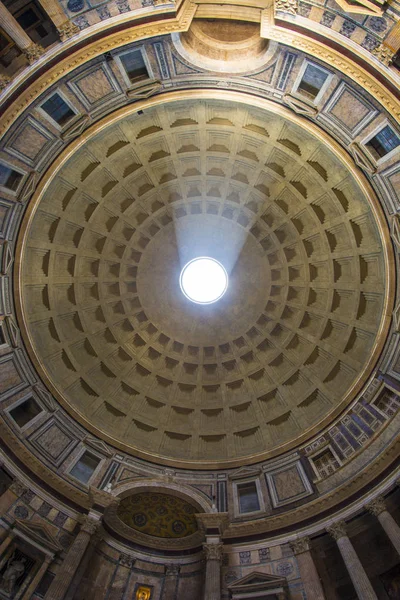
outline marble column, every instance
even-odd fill
[[[20,50],[24,53],[30,63],[33,63],[45,50],[38,44],[34,43],[17,21],[0,0],[0,20],[2,28],[15,43]]]
[[[39,584],[47,569],[54,557],[50,555],[46,555],[44,561],[32,580],[20,600],[30,600],[34,592]]]
[[[57,0],[39,0],[40,4],[56,27],[62,41],[64,41],[81,31],[78,26],[68,19],[59,1]]]
[[[180,570],[180,566],[172,564],[173,565],[167,565],[166,568],[165,578],[163,590],[163,600],[176,600],[176,595],[178,578]]]
[[[81,528],[73,543],[70,547],[64,560],[52,583],[45,597],[45,600],[63,600],[70,586],[92,537],[96,532],[100,525],[100,521],[88,515],[85,515]]]
[[[223,542],[215,542],[213,543],[204,543],[203,546],[205,552],[206,560],[205,586],[204,595],[204,600],[221,600],[221,563],[223,552]]]
[[[14,480],[11,484],[9,488],[1,495],[0,500],[0,517],[4,516],[7,512],[11,505],[27,491],[27,488],[18,480]]]
[[[133,567],[135,562],[134,558],[130,556],[125,554],[121,554],[119,558],[119,563],[116,569],[115,575],[111,587],[107,600],[122,600],[128,581],[130,573]]]
[[[387,509],[383,497],[377,497],[366,505],[366,509],[377,518],[393,545],[399,555],[400,555],[400,528],[399,526]]]
[[[335,539],[357,594],[358,600],[378,600],[376,595],[361,563],[349,538],[346,531],[346,525],[344,521],[339,521],[326,528],[327,532]]]
[[[308,600],[325,600],[325,597],[319,576],[311,554],[311,549],[309,537],[303,537],[291,542],[290,545],[296,557],[301,577]]]

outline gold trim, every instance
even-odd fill
[[[61,167],[77,150],[96,134],[134,112],[170,102],[194,99],[214,99],[236,102],[266,110],[278,114],[302,127],[328,147],[348,169],[356,181],[369,203],[379,230],[385,266],[385,299],[380,326],[367,364],[338,406],[320,422],[305,432],[296,439],[268,451],[246,457],[246,464],[252,464],[279,455],[304,443],[332,422],[354,398],[361,390],[368,378],[385,344],[390,325],[394,302],[395,286],[395,265],[390,235],[383,211],[373,190],[360,170],[356,168],[347,152],[314,124],[301,118],[288,109],[269,100],[263,99],[237,92],[218,90],[203,90],[202,89],[167,93],[126,106],[107,116],[92,126],[66,148],[43,176],[30,202],[20,228],[16,249],[14,281],[15,304],[19,324],[24,341],[31,359],[46,385],[64,408],[81,424],[89,431],[119,449],[136,456],[159,464],[199,470],[226,468],[242,466],[243,458],[219,461],[191,460],[178,460],[145,451],[123,443],[109,435],[100,431],[67,402],[51,382],[40,359],[33,348],[33,343],[29,334],[22,299],[22,257],[25,251],[26,236],[42,196]]]
[[[154,36],[187,31],[199,7],[190,0],[184,0],[175,18],[139,25],[134,25],[125,31],[106,35],[107,25],[96,29],[93,33],[104,32],[105,36],[101,40],[89,42],[93,31],[87,34],[87,38],[79,36],[78,40],[64,43],[51,57],[52,61],[68,47],[87,39],[87,44],[81,49],[59,62],[43,75],[37,78],[29,87],[25,89],[27,77],[33,74],[32,68],[22,77],[19,83],[22,89],[19,97],[5,112],[0,121],[0,136],[4,134],[11,125],[22,113],[25,109],[52,85],[72,71],[88,61],[114,49],[136,41],[143,40]],[[400,107],[395,95],[388,91],[384,85],[342,53],[327,47],[324,43],[312,40],[306,34],[289,31],[280,25],[264,26],[269,8],[261,12],[261,36],[265,37],[308,54],[322,61],[327,65],[339,71],[361,86],[390,113],[391,117],[400,123]],[[394,87],[398,79],[383,64],[374,66]],[[218,6],[210,5],[210,16],[221,17]],[[151,19],[162,14],[170,14],[163,7],[151,13]],[[354,48],[343,39],[342,44],[349,52],[354,53]],[[130,13],[129,19],[134,21],[142,18],[147,14],[140,14],[133,18]],[[224,14],[224,18],[233,18],[230,13]]]

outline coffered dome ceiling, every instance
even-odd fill
[[[366,184],[340,153],[282,108],[255,108],[225,100],[172,102],[147,108],[140,114],[126,108],[113,123],[89,134],[65,155],[37,198],[35,207],[26,219],[20,270],[22,309],[26,327],[25,338],[47,383],[65,405],[83,424],[118,446],[152,459],[183,460],[194,466],[227,465],[273,455],[303,441],[346,407],[370,374],[386,334],[388,245],[385,225]],[[187,261],[202,254],[214,257],[224,264],[231,279],[227,294],[216,304],[201,306],[188,301],[179,289],[179,272]]]

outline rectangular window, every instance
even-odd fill
[[[0,164],[0,185],[12,191],[17,191],[23,177],[23,174],[1,163]]]
[[[304,72],[301,80],[298,86],[297,90],[298,92],[312,100],[315,99],[325,83],[329,75],[323,70],[312,64],[308,64]]]
[[[119,55],[119,58],[122,64],[131,83],[135,83],[141,80],[149,78],[149,74],[141,51],[139,50],[136,50]]]
[[[381,158],[396,148],[400,146],[400,139],[389,125],[387,125],[382,129],[367,142],[366,146],[370,151],[376,160],[377,159]]]
[[[255,482],[247,482],[249,483],[238,484],[237,486],[239,501],[239,513],[247,513],[256,511],[260,510],[260,505],[258,497],[257,487]]]
[[[100,458],[97,457],[86,451],[80,458],[71,470],[70,474],[81,482],[87,484],[100,462]]]
[[[31,397],[30,397],[10,410],[9,413],[12,418],[20,428],[24,427],[28,423],[36,417],[42,410],[35,400]]]
[[[59,125],[62,127],[76,114],[71,108],[58,93],[55,93],[47,99],[41,106],[42,110],[49,116]]]

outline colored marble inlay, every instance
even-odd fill
[[[143,493],[127,497],[122,500],[119,506],[118,513],[119,518],[127,525],[145,534],[157,537],[168,538],[180,538],[188,536],[197,531],[197,524],[195,516],[196,508],[179,498],[163,494],[155,493]]]

